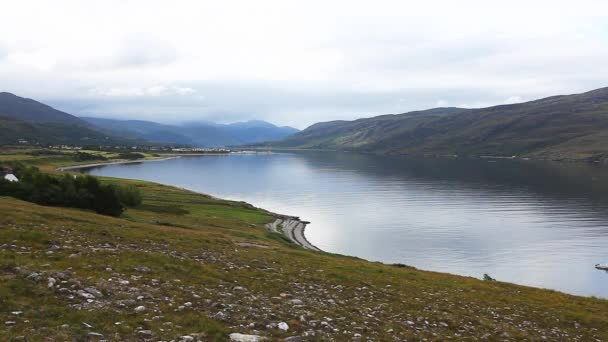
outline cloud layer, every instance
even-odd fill
[[[579,92],[608,85],[608,3],[600,0],[560,1],[539,0],[533,2],[516,0],[501,4],[481,0],[445,1],[273,1],[227,1],[217,2],[183,1],[170,5],[163,1],[109,1],[89,3],[66,1],[43,2],[27,0],[6,4],[0,18],[0,90],[40,99],[74,114],[165,121],[214,120],[224,122],[257,118],[302,128],[317,121],[402,112],[439,106],[459,106],[474,107],[519,102],[556,94]]]

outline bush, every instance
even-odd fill
[[[123,159],[134,160],[146,158],[144,157],[146,156],[140,153],[130,152],[126,152],[124,153],[120,153],[118,156],[119,159]]]
[[[128,207],[135,207],[141,205],[142,201],[142,197],[141,193],[137,187],[133,185],[130,185],[125,187],[118,187],[116,190],[119,199],[122,204]]]
[[[107,160],[107,158],[101,155],[84,152],[76,152],[74,155],[74,159],[77,161],[81,161],[100,160]]]
[[[125,206],[134,206],[141,204],[141,195],[138,189],[132,186],[125,188],[113,185],[100,183],[97,178],[86,175],[73,176],[68,174],[57,176],[43,173],[34,167],[25,167],[16,164],[13,168],[19,182],[10,182],[0,178],[0,196],[10,196],[43,205],[72,207],[93,210],[101,214],[113,216],[120,216],[124,210]]]

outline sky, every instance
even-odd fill
[[[301,128],[320,121],[355,118],[448,106],[473,108],[526,101],[552,95],[577,93],[608,86],[608,0],[449,1],[325,0],[192,1],[114,0],[94,1],[18,1],[0,0],[0,89],[44,102],[74,115],[146,120],[175,123],[203,120],[223,123],[255,119]]]

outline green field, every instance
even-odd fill
[[[505,283],[417,270],[410,267],[369,262],[360,259],[304,250],[267,231],[264,224],[273,220],[269,213],[245,203],[221,200],[177,188],[146,182],[106,178],[102,181],[138,186],[143,195],[143,205],[126,210],[119,219],[82,210],[42,206],[0,196],[0,340],[46,341],[51,340],[182,340],[185,335],[201,341],[225,341],[230,333],[256,334],[276,341],[291,336],[305,336],[304,340],[328,340],[347,341],[355,339],[382,341],[405,340],[546,340],[591,341],[608,339],[608,300],[581,297]],[[0,161],[18,160],[36,165],[47,172],[73,162],[66,156],[31,157],[20,151],[6,152]],[[288,323],[287,332],[277,328],[279,322]]]

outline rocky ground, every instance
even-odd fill
[[[0,198],[0,321],[0,340],[47,340],[238,341],[276,340],[295,341],[321,340],[336,341],[500,340],[601,341],[608,337],[608,303],[604,300],[572,296],[545,290],[422,271],[401,265],[386,265],[301,249],[266,230],[265,225],[273,218],[250,206],[221,201],[176,189],[142,183],[146,205],[118,219],[72,209],[43,207],[7,198]],[[187,214],[173,209],[161,213],[158,208],[163,203],[168,208],[180,202]]]

